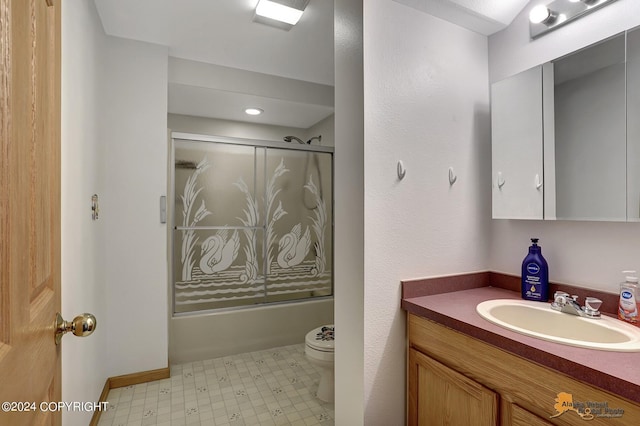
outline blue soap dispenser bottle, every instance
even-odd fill
[[[539,238],[531,238],[532,245],[529,247],[529,251],[522,264],[521,287],[521,294],[523,299],[535,301],[547,302],[548,298],[548,265],[541,252],[541,247],[537,245]]]

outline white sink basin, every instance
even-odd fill
[[[537,338],[567,345],[609,351],[640,352],[640,328],[625,323],[619,320],[604,316],[598,319],[591,319],[552,310],[549,303],[545,303],[510,299],[497,299],[483,302],[477,305],[476,310],[485,319],[497,325],[513,331]]]

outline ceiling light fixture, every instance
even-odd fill
[[[253,115],[254,116],[262,114],[265,111],[261,110],[263,109],[252,107],[245,109],[245,113],[249,115]]]
[[[539,4],[533,7],[530,11],[529,17],[530,23],[530,37],[534,39],[550,31],[575,20],[604,6],[612,3],[616,0],[554,0],[547,4]]]
[[[283,29],[288,30],[297,24],[310,0],[259,0],[255,10],[254,21],[273,26]]]

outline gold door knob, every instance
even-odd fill
[[[55,333],[55,340],[56,344],[60,343],[62,336],[68,332],[72,332],[76,336],[81,337],[85,337],[93,333],[96,327],[97,323],[95,316],[89,313],[84,313],[75,317],[71,322],[65,321],[62,317],[60,313],[57,313],[54,325]]]

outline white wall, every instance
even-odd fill
[[[486,37],[390,0],[372,0],[367,2],[364,12],[365,174],[365,293],[364,297],[365,375],[365,425],[400,425],[405,421],[406,316],[400,308],[400,279],[484,270],[488,262],[487,250],[490,225],[490,173],[489,94]],[[404,180],[398,182],[395,163],[401,159],[408,171]],[[457,182],[450,187],[448,177],[449,165],[457,172]]]
[[[617,284],[622,278],[621,269],[640,269],[640,228],[637,223],[624,223],[525,221],[495,220],[492,224],[492,231],[490,269],[519,275],[522,260],[526,254],[530,237],[539,237],[546,258],[549,264],[550,280],[613,292],[617,292]],[[508,28],[489,37],[489,65],[491,82],[496,81],[586,46],[640,24],[640,1],[617,1],[598,11],[549,33],[533,41],[529,40],[528,14],[533,3],[522,12]]]
[[[364,342],[364,166],[363,67],[363,2],[359,0],[334,0],[335,72],[335,149],[334,178],[335,182],[334,201],[335,234],[334,239],[335,318],[336,332],[335,363],[335,425],[359,426],[364,424]]]
[[[104,194],[104,184],[100,176],[103,169],[100,129],[101,116],[100,103],[102,84],[102,65],[100,53],[105,42],[105,37],[93,3],[82,0],[67,0],[62,3],[62,142],[61,150],[62,196],[62,315],[68,320],[83,312],[93,313],[97,318],[97,328],[93,335],[82,339],[67,335],[62,342],[62,397],[64,401],[97,401],[107,376],[108,349],[106,344],[107,324],[104,320],[107,315],[104,258],[104,221],[91,221],[90,204],[92,193]],[[92,413],[63,411],[63,424],[71,426],[88,424]]]
[[[166,230],[159,224],[158,197],[166,192],[166,125],[167,49],[105,36],[93,2],[70,0],[63,3],[62,38],[62,313],[67,320],[82,312],[90,312],[97,316],[97,328],[93,335],[83,339],[66,337],[63,344],[63,400],[68,401],[97,401],[108,377],[167,366]],[[92,413],[64,412],[64,425],[87,425]],[[91,221],[90,200],[94,192],[100,196],[100,219]]]
[[[312,126],[306,130],[306,135],[304,139],[302,139],[306,141],[313,137],[320,135],[323,137],[320,143],[316,140],[313,141],[312,144],[319,144],[325,146],[335,146],[335,114],[333,114],[328,117],[324,119]]]
[[[63,201],[63,313],[66,318],[87,310],[98,317],[98,329],[89,339],[65,339],[63,354],[63,396],[66,401],[97,400],[107,377],[166,367],[168,358],[166,227],[159,223],[158,197],[166,193],[167,63],[168,51],[163,47],[105,36],[93,3],[70,0],[63,4]],[[89,208],[92,193],[100,194],[100,219],[96,222],[90,221]],[[91,413],[65,414],[65,424],[87,424]]]
[[[172,57],[169,60],[169,84],[181,85],[254,95],[260,97],[285,100],[293,102],[327,107],[332,108],[334,104],[334,93],[330,85],[316,83],[236,68],[230,68],[224,66]],[[178,114],[178,111],[171,111]]]
[[[106,166],[104,176],[105,190],[101,205],[101,218],[104,222],[106,251],[105,263],[108,313],[105,324],[109,354],[107,375],[112,376],[168,367],[167,276],[166,225],[160,223],[159,210],[159,197],[167,192],[167,71],[168,51],[163,47],[108,36],[105,46],[103,77],[104,91],[101,103],[103,111],[101,133],[105,151],[102,159]]]

